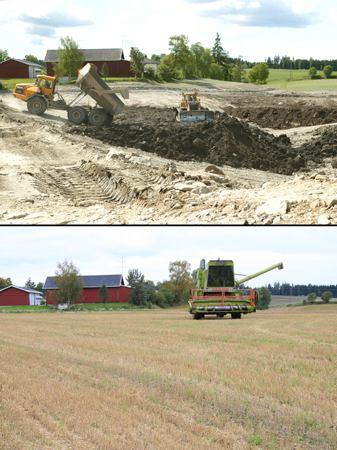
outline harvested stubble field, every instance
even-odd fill
[[[254,314],[241,321],[219,320],[192,321],[183,310],[109,313],[69,313],[29,315],[1,315],[0,344],[1,361],[0,372],[0,449],[225,449],[246,449],[259,447],[269,449],[334,449],[336,442],[336,353],[337,306],[327,306],[274,310]]]

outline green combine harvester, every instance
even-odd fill
[[[231,315],[232,319],[241,319],[242,315],[256,312],[259,297],[258,290],[243,288],[243,284],[266,273],[276,269],[283,270],[283,263],[277,264],[262,270],[254,274],[235,281],[234,266],[234,261],[222,260],[211,261],[206,265],[205,260],[202,260],[199,268],[196,273],[196,288],[192,289],[189,304],[189,310],[195,320],[203,319],[207,315],[215,315],[219,318],[224,318],[227,314]]]

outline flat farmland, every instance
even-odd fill
[[[337,305],[323,305],[308,307],[274,309],[249,316],[240,321],[224,320],[192,321],[186,312],[177,310],[140,312],[27,314],[2,314],[0,320],[0,449],[7,449],[239,449],[261,448],[270,449],[336,449],[337,415],[336,405]]]

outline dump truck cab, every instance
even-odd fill
[[[20,100],[28,102],[27,101],[35,95],[41,95],[47,99],[52,99],[54,94],[57,82],[57,78],[43,75],[39,75],[36,79],[35,84],[17,84],[13,92],[14,96]]]
[[[275,269],[283,269],[283,263],[277,264],[262,270],[254,274],[238,280],[235,279],[234,262],[230,260],[220,260],[215,260],[209,261],[207,265],[205,260],[201,261],[199,269],[195,273],[195,288],[192,289],[189,304],[189,311],[196,320],[202,319],[207,315],[215,315],[219,318],[224,318],[227,314],[231,315],[232,319],[241,319],[242,315],[256,312],[259,296],[257,290],[243,287],[243,283]]]

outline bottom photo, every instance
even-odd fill
[[[337,364],[337,228],[313,227],[254,228],[234,227],[1,227],[0,232],[1,243],[0,281],[0,449],[335,449],[337,428],[336,368]]]

